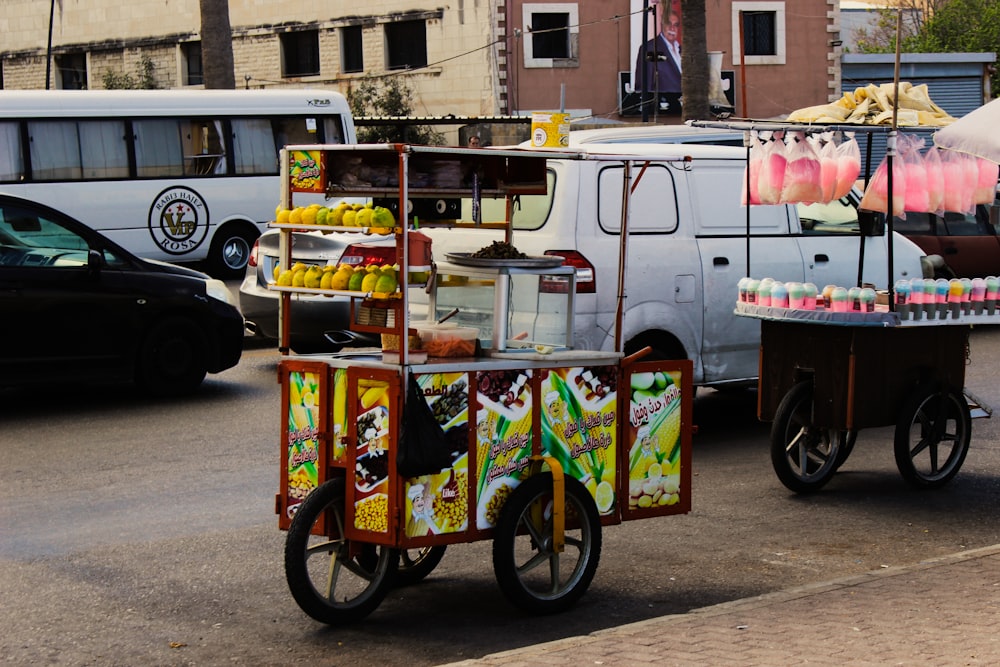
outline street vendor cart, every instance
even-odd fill
[[[949,482],[961,468],[970,445],[972,416],[988,416],[990,410],[964,389],[965,369],[969,356],[968,335],[973,324],[1000,322],[996,314],[996,286],[989,293],[983,280],[974,288],[971,280],[896,279],[892,263],[892,218],[903,210],[892,177],[902,174],[892,166],[896,148],[896,127],[810,125],[746,120],[721,122],[694,122],[699,125],[718,125],[746,131],[750,174],[750,134],[757,131],[821,135],[842,131],[887,134],[885,199],[883,211],[888,229],[887,280],[880,290],[860,284],[867,233],[882,234],[881,226],[862,223],[860,214],[859,284],[847,288],[829,285],[820,293],[778,282],[780,301],[758,292],[759,282],[748,277],[734,292],[737,315],[761,320],[758,417],[772,424],[770,450],[772,465],[781,483],[795,492],[812,492],[826,484],[851,453],[860,429],[895,425],[894,456],[900,475],[915,488],[937,488]],[[986,170],[989,199],[996,184],[996,164]],[[921,172],[923,204],[927,208],[929,169]],[[750,204],[767,204],[747,194],[744,201]],[[789,299],[788,289],[797,289],[796,299]]]
[[[285,553],[286,576],[293,598],[308,615],[329,625],[356,620],[374,611],[394,584],[415,582],[433,571],[448,545],[492,538],[494,573],[503,593],[516,605],[533,613],[565,610],[585,592],[599,564],[602,527],[628,520],[690,511],[691,361],[647,361],[617,352],[573,349],[574,270],[557,257],[500,257],[474,249],[437,258],[416,227],[504,227],[508,249],[516,242],[507,220],[482,220],[478,204],[482,198],[509,198],[522,194],[545,192],[547,151],[445,148],[393,145],[287,146],[282,152],[283,189],[280,208],[295,215],[297,198],[310,193],[330,199],[363,198],[370,203],[346,215],[345,203],[274,225],[282,230],[281,266],[291,267],[290,231],[394,234],[397,265],[376,267],[297,267],[314,277],[271,286],[281,292],[284,330],[295,291],[351,299],[352,329],[381,335],[382,347],[311,356],[286,356],[279,364],[281,391],[281,473],[276,505],[280,528],[288,531]],[[470,290],[470,302],[489,304],[482,328],[442,324],[437,297],[444,290]],[[449,220],[417,220],[407,212],[413,199],[471,198],[474,211]],[[526,329],[513,312],[513,301],[535,304],[540,312],[526,321],[561,321],[561,338]],[[628,196],[640,179],[626,177],[623,189],[622,272],[627,254]],[[353,290],[357,271],[379,275]],[[395,206],[372,206],[390,200]]]

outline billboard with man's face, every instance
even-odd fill
[[[641,115],[645,102],[647,115],[682,115],[681,85],[682,67],[681,61],[682,41],[681,16],[681,0],[630,0],[630,35],[631,71],[619,73],[620,115]],[[722,84],[721,88],[726,90],[725,99],[710,99],[712,107],[732,106],[732,72],[727,77],[730,83],[728,87]]]

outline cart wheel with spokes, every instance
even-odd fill
[[[852,431],[818,427],[813,424],[813,381],[803,381],[793,386],[782,399],[777,409],[771,431],[771,458],[773,467],[779,479],[788,489],[800,493],[816,492],[829,481],[846,458],[845,448],[853,447]]]
[[[553,477],[551,473],[541,473],[532,476],[520,484],[504,503],[494,531],[493,560],[495,575],[502,592],[515,605],[531,613],[552,613],[562,611],[573,605],[585,592],[592,580],[599,562],[602,539],[599,518],[595,503],[587,489],[575,479],[565,477],[565,548],[561,553],[554,550],[552,513],[553,505]]]
[[[968,405],[962,393],[939,385],[925,384],[917,388],[900,411],[895,430],[894,451],[897,468],[904,479],[910,484],[918,488],[936,488],[944,485],[956,475],[963,463],[969,448],[971,436],[971,418]]]
[[[376,609],[392,586],[400,553],[395,549],[367,544],[354,544],[344,536],[345,512],[345,481],[338,478],[322,484],[307,497],[295,515],[288,530],[285,549],[286,578],[293,597],[305,613],[318,621],[333,625],[360,620]],[[320,532],[319,524],[326,520],[325,532]]]
[[[395,585],[398,587],[411,585],[419,582],[429,575],[437,566],[443,557],[447,546],[440,545],[401,550],[398,568],[395,578]]]

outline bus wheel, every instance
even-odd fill
[[[246,270],[253,244],[259,235],[256,229],[249,225],[229,224],[217,231],[212,240],[208,258],[209,272],[216,277],[226,279],[232,279],[241,278]]]

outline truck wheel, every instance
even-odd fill
[[[586,488],[573,478],[565,477],[565,549],[560,553],[553,549],[553,524],[552,520],[553,480],[551,473],[535,474],[519,485],[504,504],[494,532],[493,561],[496,578],[503,594],[515,605],[531,613],[555,613],[569,608],[583,595],[591,582],[598,566],[601,548],[601,528],[595,503]]]

